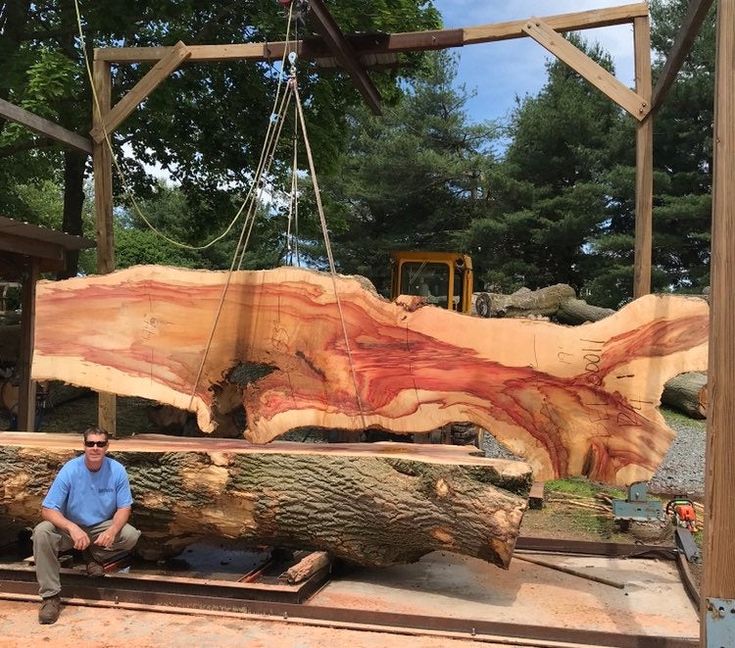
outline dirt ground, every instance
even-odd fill
[[[421,637],[309,626],[236,616],[207,616],[203,613],[176,614],[155,612],[144,612],[118,608],[84,607],[71,603],[64,607],[60,621],[51,627],[37,624],[37,602],[0,600],[0,647],[53,644],[56,648],[110,647],[143,648],[164,645],[187,647],[212,646],[222,647],[317,648],[333,645],[348,645],[352,648],[402,648],[410,643],[412,648],[463,648],[478,644],[465,639],[449,639],[445,637]],[[640,538],[620,530],[601,496],[624,497],[623,491],[591,485],[584,480],[561,480],[547,483],[547,500],[543,509],[526,511],[521,534],[528,536],[624,542],[671,543],[671,527],[659,530],[658,537]],[[78,432],[96,421],[96,396],[89,395],[61,405],[43,416],[41,430],[47,432]],[[118,437],[157,431],[148,419],[147,412],[152,402],[137,398],[119,398],[118,403]],[[0,415],[0,430],[7,429],[8,420]],[[701,566],[693,565],[692,571],[696,579],[701,573]],[[482,644],[490,647],[502,644]]]
[[[40,626],[37,621],[37,603],[0,600],[0,648],[47,645],[56,648],[158,648],[162,647],[189,648],[323,648],[328,646],[358,648],[404,648],[409,645],[413,648],[476,648],[477,643],[470,640],[454,640],[443,637],[415,636],[309,626],[283,621],[269,621],[233,616],[208,616],[198,613],[176,614],[66,605],[58,622],[49,626]],[[500,648],[500,644],[483,644],[488,648]]]

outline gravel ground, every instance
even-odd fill
[[[706,422],[686,417],[668,410],[662,410],[664,417],[671,428],[675,430],[677,435],[663,462],[649,483],[649,490],[654,493],[662,493],[676,495],[684,495],[696,499],[704,499],[704,488],[706,432]]]
[[[663,408],[662,412],[669,426],[677,433],[676,437],[663,462],[649,483],[649,491],[653,493],[676,495],[682,495],[701,500],[704,495],[704,470],[706,427],[706,422],[692,419]],[[513,459],[520,459],[502,446],[490,435],[485,434],[482,447],[486,456]]]

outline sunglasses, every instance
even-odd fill
[[[102,448],[108,445],[108,441],[84,441],[85,446],[90,448],[96,446]]]

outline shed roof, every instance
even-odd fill
[[[80,236],[76,236],[39,226],[0,216],[0,257],[4,262],[5,272],[0,268],[0,273],[7,275],[7,270],[17,266],[23,266],[24,257],[38,259],[41,272],[63,270],[65,263],[65,252],[70,251],[76,251],[96,246],[94,241]]]

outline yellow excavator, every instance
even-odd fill
[[[461,253],[451,252],[393,251],[391,255],[391,299],[395,299],[401,294],[422,296],[431,304],[453,311],[467,314],[471,313],[473,289],[473,270],[471,256]]]

